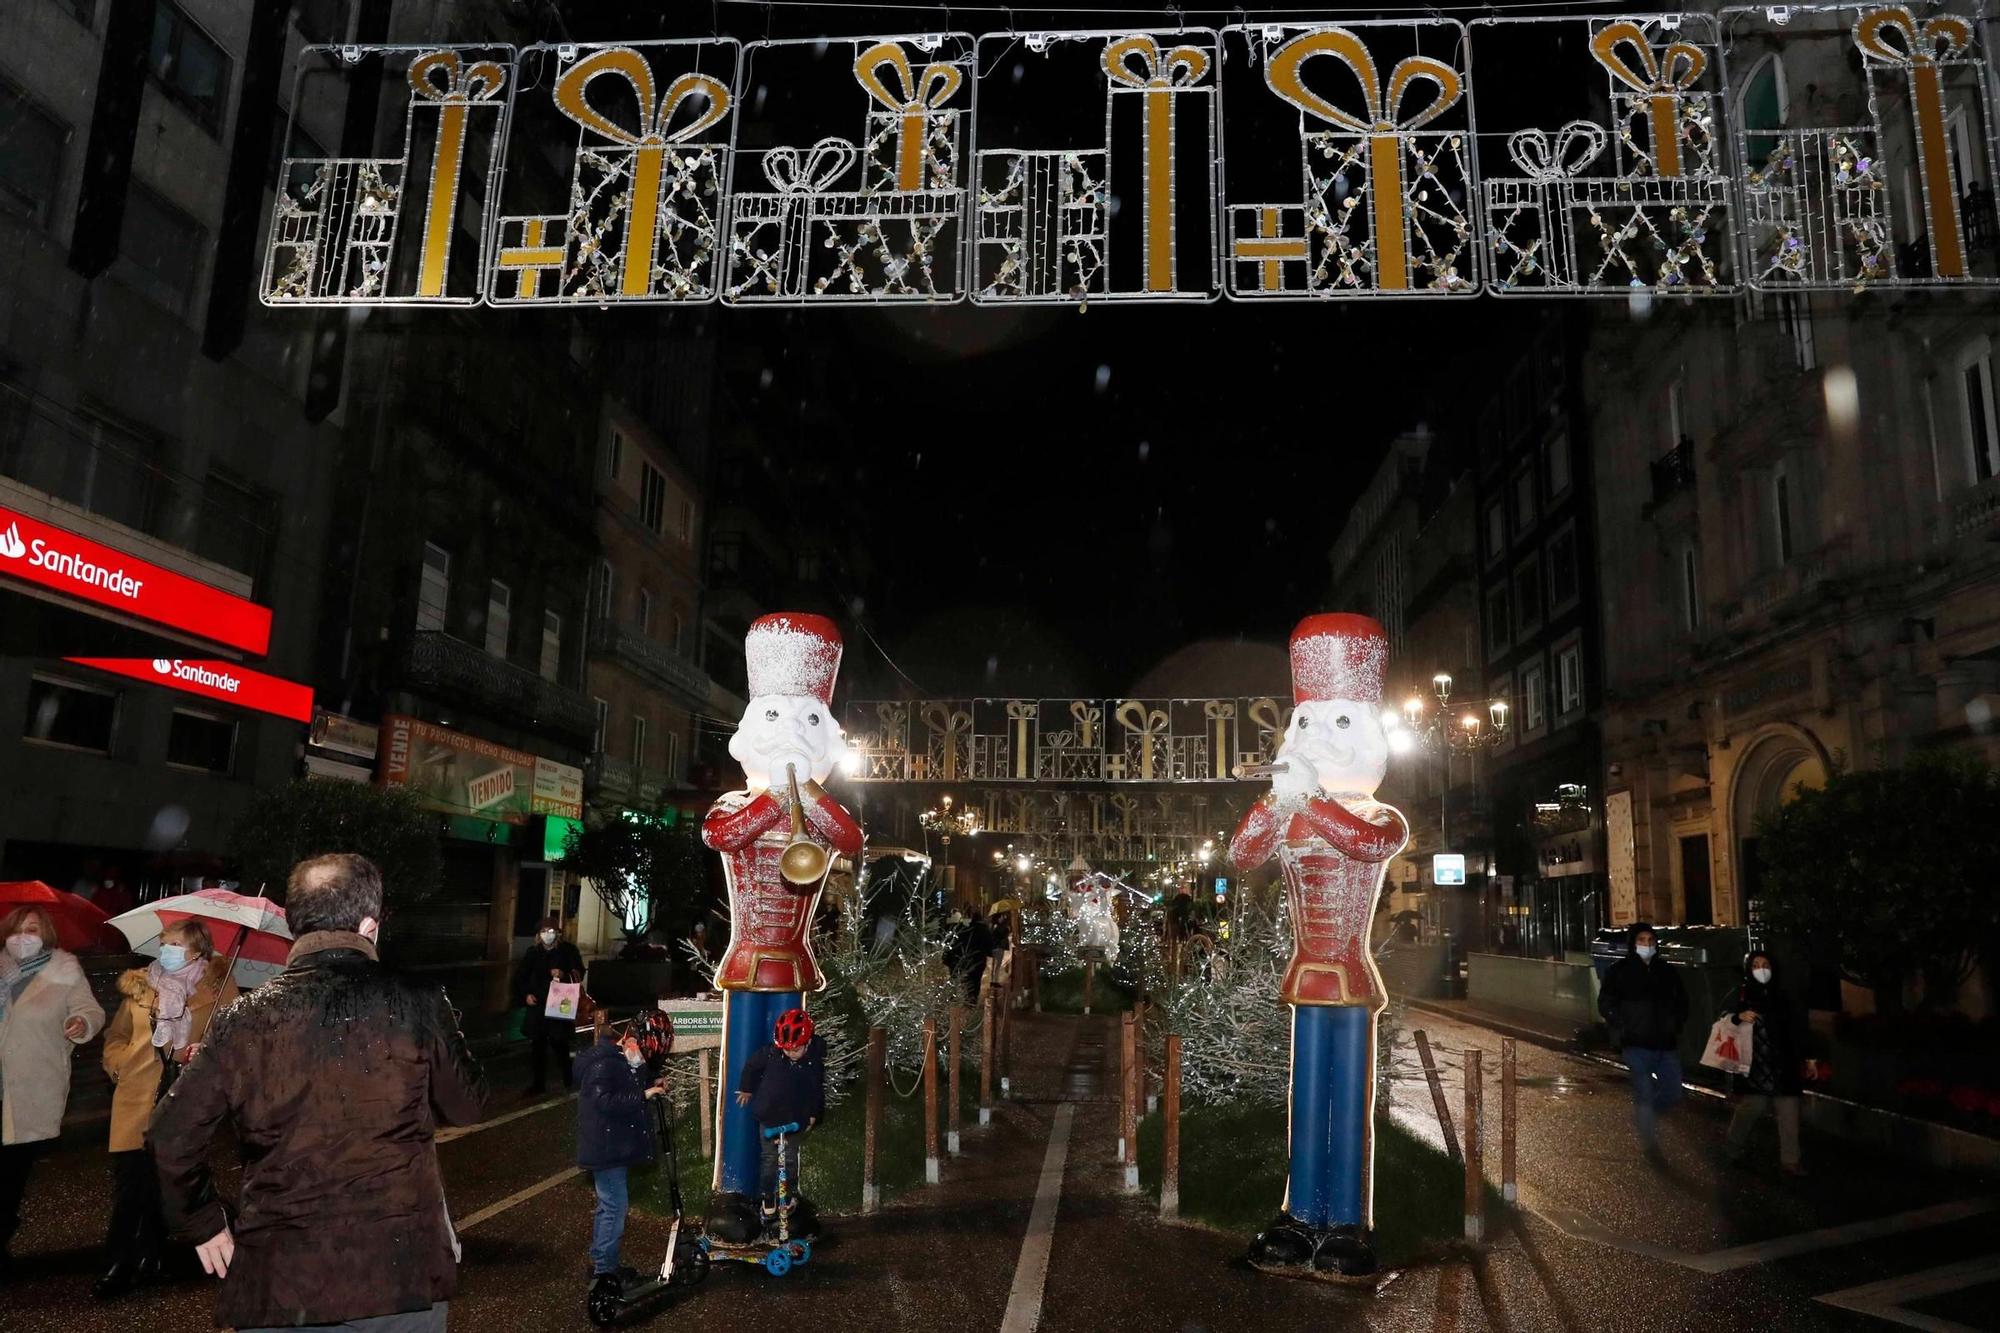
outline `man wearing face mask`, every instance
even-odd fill
[[[436,1126],[477,1122],[485,1086],[443,990],[383,971],[375,950],[384,889],[378,868],[357,854],[328,854],[299,863],[288,878],[286,908],[295,936],[285,971],[221,1014],[152,1117],[147,1143],[158,1165],[167,1222],[175,1238],[195,1243],[204,1270],[222,1280],[214,1314],[217,1325],[248,1333],[276,1328],[370,1330],[374,1333],[443,1333],[456,1279],[457,1242],[448,1217],[434,1144]],[[217,1194],[210,1161],[212,1140],[224,1120],[232,1122],[245,1161],[234,1215]]]
[[[549,982],[580,983],[584,978],[583,960],[575,945],[560,934],[561,918],[551,914],[539,923],[536,936],[515,971],[513,985],[516,1001],[525,1005],[524,1028],[530,1040],[532,1079],[526,1093],[533,1096],[544,1091],[548,1058],[552,1051],[565,1089],[573,1087],[570,1053],[576,1023],[570,1019],[548,1017],[545,1012]]]
[[[1633,1091],[1635,1131],[1648,1158],[1659,1159],[1657,1119],[1681,1100],[1683,1076],[1678,1051],[1679,1036],[1687,1017],[1689,998],[1676,968],[1658,957],[1656,934],[1648,923],[1631,926],[1627,956],[1608,969],[1600,990],[1599,1009],[1627,1066]]]

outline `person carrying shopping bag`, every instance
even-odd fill
[[[1742,1091],[1727,1133],[1726,1152],[1732,1165],[1746,1159],[1749,1139],[1767,1111],[1775,1118],[1778,1131],[1780,1168],[1789,1176],[1804,1175],[1800,1159],[1799,1133],[1802,1086],[1802,1061],[1797,1008],[1777,983],[1770,954],[1755,951],[1746,957],[1743,978],[1733,1006],[1724,1016],[1753,1028],[1748,1072],[1735,1077]]]

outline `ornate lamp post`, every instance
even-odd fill
[[[1409,739],[1397,747],[1434,749],[1443,756],[1444,778],[1440,801],[1440,846],[1448,846],[1448,795],[1451,784],[1451,759],[1454,754],[1474,755],[1478,750],[1499,744],[1508,730],[1510,709],[1507,700],[1495,699],[1472,705],[1462,705],[1455,717],[1452,702],[1453,676],[1441,670],[1431,678],[1437,710],[1426,720],[1426,703],[1420,694],[1413,692],[1402,705],[1402,726],[1392,731],[1392,745],[1397,731]]]
[[[938,805],[922,811],[919,816],[919,823],[927,832],[937,834],[942,839],[944,863],[948,882],[950,878],[950,848],[953,837],[974,837],[981,831],[983,824],[980,812],[972,806],[955,806],[953,797],[948,793],[942,796]],[[920,904],[919,935],[924,933],[928,894]]]

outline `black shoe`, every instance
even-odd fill
[[[1281,1214],[1252,1240],[1248,1258],[1254,1263],[1278,1265],[1303,1265],[1312,1261],[1317,1241],[1312,1229],[1285,1213]]]
[[[1312,1266],[1316,1271],[1351,1277],[1365,1276],[1374,1273],[1377,1266],[1370,1235],[1359,1226],[1343,1225],[1334,1227],[1320,1237],[1312,1258]]]
[[[137,1286],[140,1280],[138,1262],[126,1256],[119,1256],[92,1284],[91,1291],[94,1298],[100,1301],[114,1300],[127,1294]]]
[[[743,1244],[757,1239],[759,1232],[759,1212],[757,1202],[742,1193],[723,1192],[712,1195],[704,1222],[704,1230],[717,1240],[731,1244]]]

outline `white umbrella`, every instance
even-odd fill
[[[284,970],[293,938],[282,907],[263,897],[252,897],[220,889],[206,889],[193,893],[161,899],[112,918],[108,924],[119,929],[136,953],[157,957],[162,930],[189,918],[201,919],[211,934],[217,953],[230,960],[231,974],[241,989],[252,989]]]

